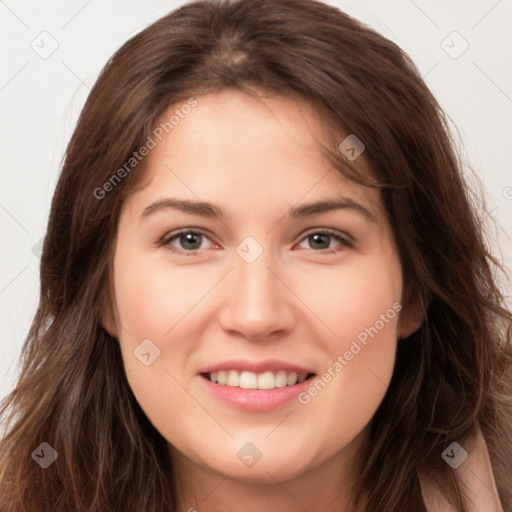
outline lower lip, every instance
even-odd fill
[[[224,402],[243,410],[250,411],[266,411],[275,409],[292,400],[309,387],[315,376],[313,376],[300,383],[290,386],[265,390],[255,389],[246,389],[213,383],[205,376],[199,375],[207,390],[217,398]]]

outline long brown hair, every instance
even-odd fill
[[[512,436],[510,314],[497,285],[498,262],[489,254],[480,218],[467,188],[446,117],[408,56],[395,44],[335,8],[314,0],[246,0],[190,3],[165,16],[126,42],[107,63],[89,96],[70,141],[52,203],[40,270],[41,293],[38,309],[22,349],[21,372],[17,385],[1,406],[6,432],[0,444],[0,507],[3,512],[31,511],[96,512],[119,511],[177,511],[176,479],[166,442],[141,410],[127,382],[118,342],[107,334],[100,322],[100,306],[112,303],[111,279],[113,250],[122,203],[143,176],[144,163],[112,180],[113,176],[150,137],[156,121],[169,106],[183,104],[206,93],[229,87],[257,96],[257,89],[294,97],[313,106],[334,141],[342,133],[354,133],[366,146],[364,155],[373,171],[372,177],[359,175],[337,148],[325,148],[338,171],[366,185],[380,187],[395,234],[403,271],[405,304],[420,303],[426,318],[421,328],[406,340],[399,340],[395,371],[387,393],[373,419],[361,461],[356,498],[367,495],[367,512],[424,511],[417,471],[426,471],[459,511],[466,511],[462,487],[440,455],[453,440],[463,444],[480,426],[488,447],[499,494],[505,510],[512,510]],[[45,441],[59,453],[51,467],[43,469],[33,461],[32,452]]]

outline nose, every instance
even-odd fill
[[[235,254],[234,268],[226,277],[225,287],[221,293],[225,294],[219,315],[219,321],[221,326],[226,332],[235,333],[251,341],[264,340],[271,337],[282,336],[292,330],[295,322],[293,307],[293,300],[294,296],[286,284],[286,279],[275,269],[276,265],[271,265],[265,251],[255,262],[248,263]]]

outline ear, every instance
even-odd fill
[[[118,338],[118,331],[116,322],[112,315],[110,311],[101,311],[100,314],[100,323],[110,336],[114,338]]]
[[[98,315],[102,326],[107,332],[111,337],[118,338],[118,330],[117,323],[116,319],[114,315],[114,308],[109,294],[108,287],[104,286],[101,293],[100,298],[98,305]]]
[[[404,307],[400,313],[398,329],[398,339],[407,338],[420,328],[424,321],[426,309],[421,299],[418,298],[407,302],[409,303]]]

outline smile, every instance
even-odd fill
[[[303,373],[289,372],[282,370],[276,372],[268,371],[259,374],[249,371],[221,370],[216,372],[198,374],[201,384],[209,395],[220,403],[244,411],[270,411],[283,406],[288,403],[296,401],[299,394],[307,389],[317,374],[311,373]]]
[[[272,371],[266,371],[262,373],[257,373],[250,371],[238,371],[234,369],[222,370],[205,374],[205,375],[211,382],[231,387],[238,387],[244,389],[257,389],[264,390],[291,386],[304,381],[314,374],[292,372],[284,370]]]

